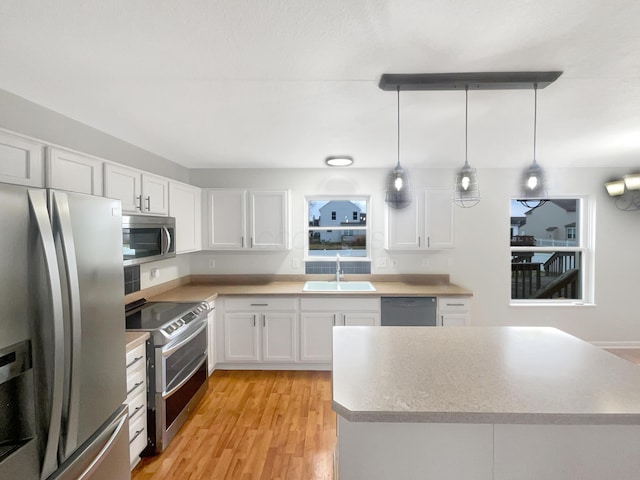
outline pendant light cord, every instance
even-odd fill
[[[400,87],[401,86],[397,85],[397,167],[400,167]]]
[[[468,166],[468,85],[465,85],[465,166]]]
[[[536,147],[537,125],[537,83],[534,83],[534,119],[533,142],[533,162],[536,163]]]

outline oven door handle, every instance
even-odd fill
[[[201,326],[188,337],[177,344],[166,349],[162,349],[162,354],[163,358],[167,358],[182,347],[189,342],[204,330],[207,326],[207,322],[203,321]]]
[[[189,381],[193,376],[201,368],[202,364],[206,361],[207,357],[207,352],[205,351],[201,359],[194,368],[179,384],[174,387],[169,391],[162,393],[162,399],[164,400],[172,395]]]

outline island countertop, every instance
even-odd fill
[[[439,328],[417,327],[342,327],[334,329],[333,350],[333,410],[350,422],[398,422],[590,425],[615,424],[640,424],[640,368],[605,351],[554,328],[540,327],[459,327]]]

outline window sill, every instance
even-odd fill
[[[582,301],[574,300],[576,301],[511,301],[508,306],[517,308],[522,307],[594,307],[598,306],[594,303]]]

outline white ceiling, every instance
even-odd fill
[[[637,167],[640,163],[640,1],[634,0],[110,0],[3,0],[0,4],[0,87],[188,167],[322,167],[325,156],[343,154],[354,156],[356,167],[392,167],[396,161],[396,93],[381,91],[377,85],[382,73],[423,73],[561,70],[565,72],[555,83],[538,93],[538,161],[544,166],[605,166]],[[469,92],[469,163],[476,167],[524,166],[532,160],[533,90]],[[464,163],[464,92],[401,92],[401,161],[404,167],[455,167]]]

